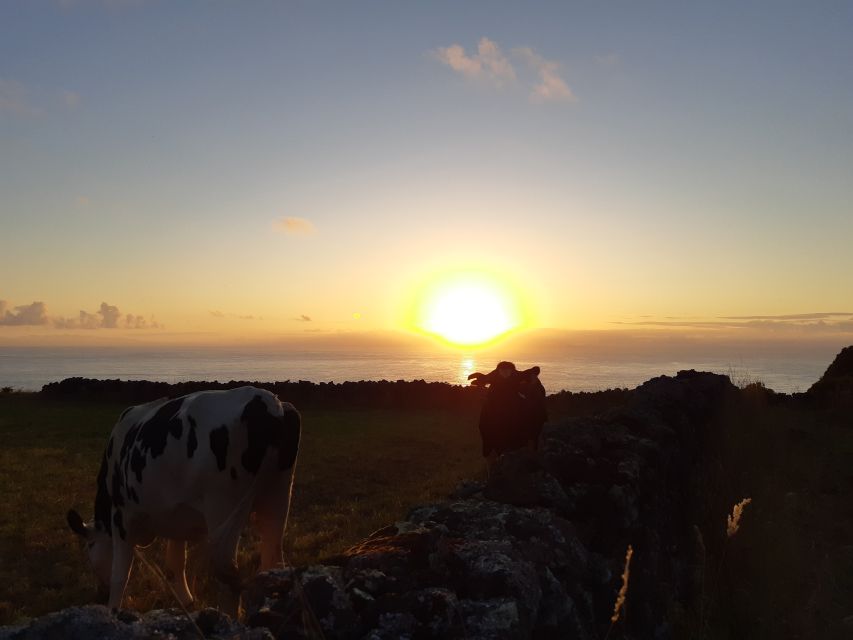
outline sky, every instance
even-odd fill
[[[486,270],[521,298],[527,330],[558,332],[645,332],[853,342],[853,5],[847,2],[583,3],[415,2],[162,2],[139,0],[20,1],[0,2],[0,344],[62,341],[211,341],[378,334],[412,329],[406,319],[425,284],[456,270]]]

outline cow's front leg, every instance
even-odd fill
[[[233,508],[233,502],[224,501],[220,503],[215,499],[219,496],[209,499],[206,506],[212,567],[214,575],[219,584],[219,595],[218,602],[220,610],[235,618],[238,616],[242,586],[236,561],[237,548],[243,525],[248,518],[251,504],[251,500],[244,500]]]
[[[168,540],[166,547],[166,557],[167,577],[181,604],[186,607],[193,603],[193,597],[188,587],[185,571],[186,559],[186,542],[181,540]]]
[[[120,538],[117,531],[113,533],[113,552],[110,583],[110,592],[108,606],[112,609],[120,609],[124,593],[132,567],[134,546],[125,540]]]

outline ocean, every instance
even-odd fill
[[[0,386],[27,391],[39,390],[44,384],[76,376],[103,379],[146,380],[171,382],[188,381],[289,381],[336,382],[366,380],[424,380],[467,385],[467,375],[475,371],[488,372],[494,368],[497,359],[475,354],[364,353],[289,351],[251,349],[89,347],[85,348],[61,347],[0,347]],[[516,360],[518,367],[541,366],[540,378],[549,394],[562,390],[593,391],[611,388],[631,388],[652,377],[690,368],[732,375],[734,382],[759,380],[771,389],[787,393],[805,391],[822,376],[832,358],[801,354],[765,356],[707,357],[676,359],[652,356],[622,360],[611,357],[584,357],[536,358],[530,361]]]

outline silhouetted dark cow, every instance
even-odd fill
[[[483,455],[492,463],[500,454],[527,446],[535,449],[544,423],[547,417],[544,388],[538,378],[540,371],[538,365],[523,371],[518,371],[513,363],[502,361],[490,374],[472,373],[469,377],[473,385],[490,387],[480,415],[479,427],[483,445]]]
[[[74,509],[67,514],[70,528],[85,539],[91,565],[103,587],[109,587],[109,607],[119,608],[133,562],[134,547],[149,545],[157,536],[167,539],[166,564],[173,586],[184,605],[193,601],[185,579],[186,542],[208,536],[214,574],[221,583],[220,606],[233,615],[239,606],[239,581],[236,560],[237,542],[251,512],[255,512],[261,540],[261,571],[282,562],[281,541],[287,518],[301,427],[300,413],[268,391],[248,386],[224,391],[203,391],[172,399],[164,399],[125,409],[112,431],[99,469],[93,521],[85,524]]]

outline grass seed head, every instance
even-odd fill
[[[750,498],[745,498],[733,506],[732,514],[727,516],[727,536],[730,538],[734,536],[739,530],[740,522],[744,508],[753,500]]]
[[[614,606],[614,611],[611,617],[611,623],[614,624],[619,620],[622,609],[626,600],[627,590],[629,582],[630,572],[630,564],[633,553],[633,549],[631,545],[629,545],[626,552],[624,569],[621,577],[622,579],[622,584],[618,593]]]

